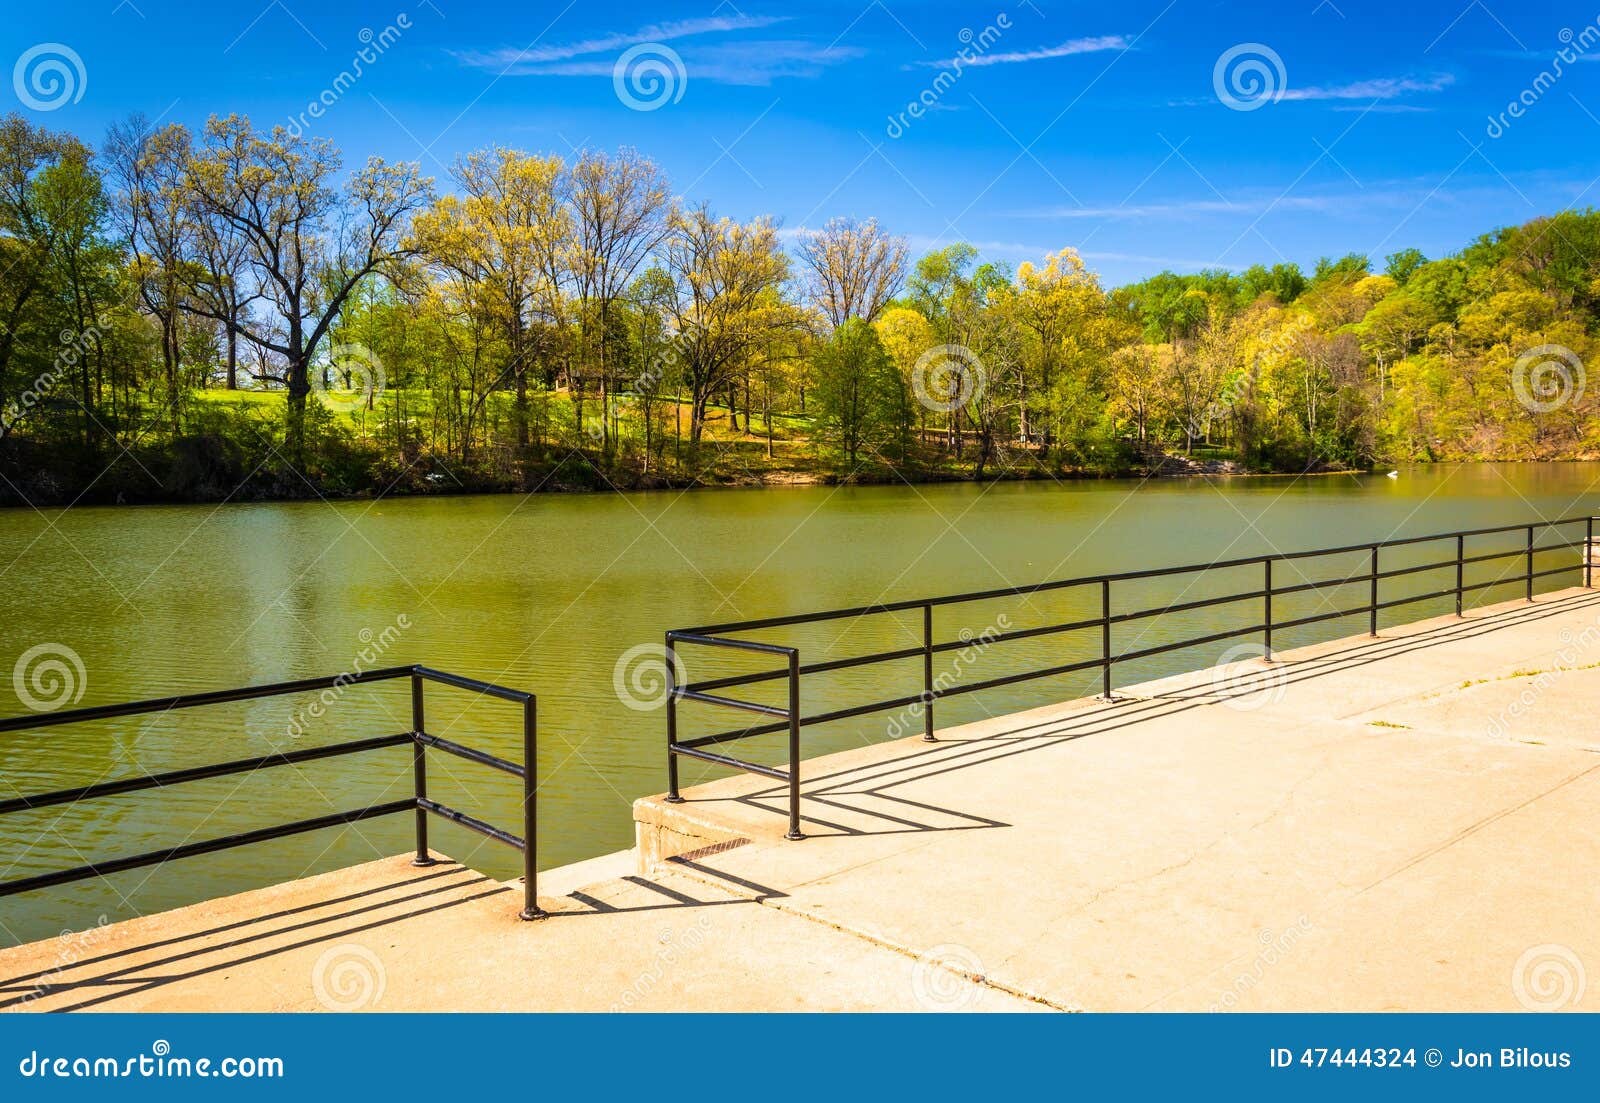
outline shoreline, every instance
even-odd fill
[[[202,505],[212,506],[310,502],[356,502],[381,500],[544,495],[596,495],[723,490],[774,490],[822,487],[929,486],[950,484],[1136,482],[1200,479],[1258,479],[1376,475],[1384,469],[1382,465],[1368,469],[1333,468],[1310,471],[1184,470],[1138,469],[1105,473],[1083,470],[1054,473],[1036,469],[989,472],[981,480],[971,475],[897,472],[843,478],[830,474],[791,469],[777,469],[742,478],[719,480],[652,479],[626,486],[601,473],[602,484],[557,480],[550,473],[532,489],[499,486],[461,487],[446,490],[395,484],[378,494],[370,489],[346,492],[318,488],[309,493],[240,495],[240,488],[220,496],[192,495],[151,496],[128,500],[120,490],[114,497],[64,492],[60,501],[19,499],[18,491],[0,495],[0,511],[80,507],[113,508]],[[1579,462],[1583,461],[1512,461],[1517,462]]]

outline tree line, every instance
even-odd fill
[[[634,149],[555,156],[497,147],[460,155],[444,181],[378,157],[348,168],[332,143],[227,115],[196,130],[131,118],[112,127],[98,147],[13,114],[0,122],[0,488],[5,501],[255,497],[456,489],[666,485],[789,478],[910,479],[1123,473],[1210,467],[1286,471],[1371,467],[1376,461],[1580,457],[1597,448],[1584,372],[1600,300],[1600,215],[1576,210],[1491,232],[1443,259],[1404,248],[1376,265],[1366,256],[1174,275],[1107,290],[1070,247],[1012,269],[959,242],[912,260],[906,243],[869,217],[787,232],[770,216],[741,221],[676,197],[662,168]]]

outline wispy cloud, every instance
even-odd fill
[[[951,58],[915,63],[922,67],[944,68],[959,65],[964,68],[1023,63],[1067,57],[1075,55],[1132,48],[1130,40],[1125,35],[1105,35],[1073,39],[1055,46],[1022,51],[976,54],[969,58]]]
[[[1053,206],[1005,212],[1015,217],[1047,219],[1121,219],[1128,220],[1193,216],[1199,214],[1244,214],[1257,213],[1268,208],[1279,209],[1325,211],[1338,201],[1321,197],[1285,197],[1244,200],[1202,199],[1140,204],[1128,204],[1113,206]]]
[[[779,77],[815,77],[829,66],[862,56],[863,51],[850,47],[818,48],[808,41],[762,40],[754,42],[705,46],[683,55],[690,79],[733,85],[764,86]],[[613,76],[615,57],[603,56],[549,63],[524,71],[514,69],[510,75],[572,77]]]
[[[454,56],[463,63],[473,67],[506,71],[508,75],[528,75],[524,71],[543,72],[548,64],[596,54],[612,53],[643,43],[663,43],[711,34],[721,34],[770,26],[790,18],[786,16],[754,16],[737,15],[700,18],[648,25],[632,32],[619,32],[567,43],[537,45],[523,49],[509,47],[486,52],[468,51],[453,51]]]
[[[1407,77],[1370,79],[1332,86],[1289,87],[1282,92],[1280,99],[1298,101],[1390,100],[1412,93],[1439,92],[1455,83],[1451,74],[1436,74],[1425,78]]]
[[[741,41],[697,42],[693,40],[765,28],[790,20],[790,16],[748,16],[743,14],[692,19],[648,25],[629,32],[618,32],[565,43],[548,44],[526,49],[508,48],[484,52],[454,52],[454,56],[463,64],[509,76],[580,77],[611,76],[618,54],[631,47],[649,44],[681,43],[678,50],[692,79],[735,85],[765,85],[779,77],[815,77],[829,67],[863,55],[859,48],[841,46],[821,47],[808,41],[787,39],[745,39]]]
[[[1359,103],[1341,103],[1330,108],[1331,111],[1349,113],[1398,114],[1432,113],[1436,110],[1432,107],[1412,104],[1392,103],[1363,104]]]

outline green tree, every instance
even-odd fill
[[[893,462],[904,456],[911,426],[911,405],[905,381],[872,325],[858,318],[852,318],[834,330],[830,339],[818,346],[813,359],[813,390],[818,442],[836,453],[852,473],[859,467],[863,453]]]

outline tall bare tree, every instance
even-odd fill
[[[664,264],[672,289],[664,301],[677,337],[679,366],[691,398],[690,444],[696,447],[702,438],[707,406],[712,395],[728,386],[750,358],[778,333],[789,331],[798,323],[797,311],[781,295],[789,273],[789,259],[782,249],[773,222],[764,216],[744,225],[716,216],[703,204],[674,216],[673,228],[664,245]]]
[[[672,222],[673,205],[665,174],[654,162],[625,147],[614,156],[584,151],[572,167],[571,196],[575,226],[569,261],[584,339],[580,357],[591,346],[597,350],[602,416],[602,447],[609,454],[612,443],[610,395],[614,389],[609,349],[612,342],[612,306],[668,232]],[[581,379],[573,381],[574,401],[581,404]]]
[[[874,322],[905,283],[908,265],[906,241],[883,232],[874,218],[863,222],[841,217],[830,220],[822,230],[800,232],[798,253],[806,269],[807,298],[835,329],[852,318]]]

